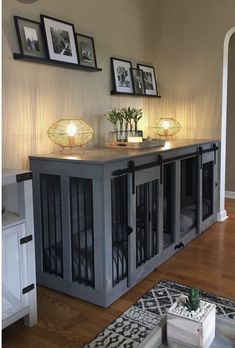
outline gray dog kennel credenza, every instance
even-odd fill
[[[33,188],[36,250],[37,282],[49,287],[105,307],[109,305],[151,272],[163,262],[216,221],[218,194],[218,171],[219,145],[218,141],[178,141],[166,142],[164,147],[138,150],[101,148],[70,155],[57,153],[30,157],[30,168],[33,173]]]

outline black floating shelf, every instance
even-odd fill
[[[76,64],[64,62],[53,60],[46,58],[33,57],[20,54],[16,53],[13,54],[14,59],[19,60],[36,63],[46,64],[51,65],[68,68],[78,70],[90,71],[91,72],[102,71],[102,69],[93,67],[85,66],[78,64]]]
[[[157,95],[151,95],[141,94],[129,93],[121,92],[111,91],[111,95],[126,95],[131,96],[146,97],[157,98],[161,98],[161,96]]]

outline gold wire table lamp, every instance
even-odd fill
[[[62,151],[66,148],[70,148],[70,150],[75,147],[80,147],[88,143],[92,139],[94,131],[90,125],[84,121],[80,119],[61,119],[55,123],[50,126],[47,132],[48,136],[53,142],[61,147]]]

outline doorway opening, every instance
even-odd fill
[[[235,27],[232,27],[227,33],[224,40],[223,59],[223,67],[222,90],[222,103],[221,126],[221,156],[220,179],[220,194],[219,211],[217,215],[217,221],[224,221],[228,217],[225,208],[225,179],[226,157],[226,140],[227,118],[227,105],[228,83],[228,70],[229,42],[231,37],[235,32]]]

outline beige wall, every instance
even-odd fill
[[[235,34],[233,34],[230,40],[229,45],[229,49],[228,72],[228,90],[227,123],[227,142],[226,165],[226,191],[230,191],[235,192]]]
[[[159,67],[159,78],[163,97],[156,111],[157,115],[175,116],[182,123],[182,129],[178,136],[182,138],[220,138],[221,100],[222,70],[223,48],[224,39],[228,30],[235,25],[235,0],[176,0],[160,0],[158,6],[158,10],[160,14],[160,22],[157,28],[158,32],[156,66]]]
[[[3,165],[10,168],[19,167],[17,168],[27,167],[28,155],[48,152],[53,150],[54,148],[46,133],[49,126],[55,121],[61,118],[77,117],[86,120],[93,126],[95,133],[91,146],[102,144],[104,135],[112,128],[102,115],[111,108],[129,106],[143,108],[145,115],[145,122],[142,126],[148,134],[148,118],[154,114],[158,100],[154,98],[142,98],[110,96],[110,56],[126,58],[135,62],[154,63],[155,46],[154,48],[155,25],[158,21],[155,0],[148,0],[148,6],[144,0],[54,0],[40,0],[30,5],[24,5],[14,0],[3,0]],[[77,32],[83,33],[94,37],[98,64],[104,71],[93,73],[13,60],[12,52],[18,52],[18,46],[13,19],[14,14],[20,16],[35,20],[39,20],[40,13],[61,19],[74,24]]]
[[[27,155],[48,152],[54,148],[47,136],[46,132],[51,123],[62,117],[81,117],[94,126],[95,136],[91,145],[102,144],[104,135],[111,129],[103,114],[112,107],[133,106],[143,108],[145,115],[145,124],[142,123],[146,134],[154,135],[152,126],[156,118],[163,116],[174,116],[183,124],[178,138],[220,138],[221,99],[223,44],[226,32],[235,25],[235,0],[229,0],[117,0],[40,0],[30,5],[24,5],[14,0],[3,0],[3,165],[9,167],[27,167]],[[12,60],[12,53],[18,50],[17,40],[12,18],[14,14],[38,20],[40,12],[75,24],[76,31],[93,36],[95,40],[98,64],[104,71],[97,73],[89,73],[50,66],[16,61]],[[110,55],[130,59],[134,62],[154,63],[159,77],[162,99],[110,96]]]

